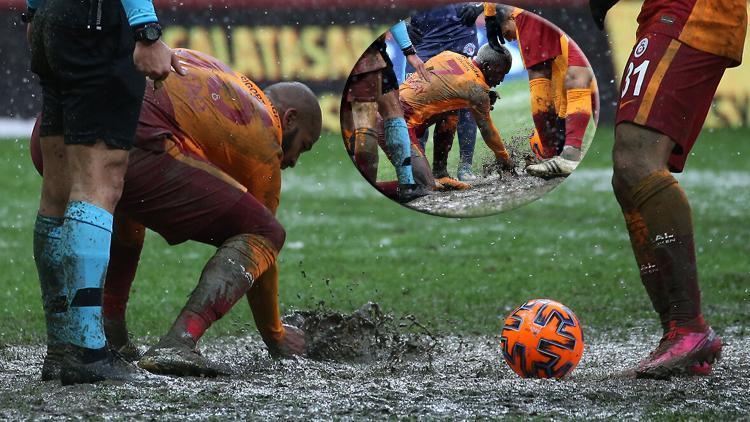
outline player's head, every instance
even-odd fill
[[[513,41],[517,39],[517,30],[516,25],[515,18],[512,13],[513,12],[513,8],[509,6],[502,5],[498,5],[497,10],[497,16],[500,23],[501,30],[503,38],[509,41]]]
[[[512,57],[509,51],[504,46],[500,46],[502,51],[497,51],[488,44],[484,44],[479,50],[474,59],[475,62],[485,76],[485,80],[490,87],[495,86],[504,80],[505,75],[509,72],[512,64]]]
[[[309,151],[320,136],[322,123],[322,113],[316,96],[307,86],[299,82],[282,82],[270,86],[264,90],[278,112],[281,119],[282,129],[282,142],[283,156],[281,165],[282,169],[289,167],[294,167],[300,155],[304,152]]]

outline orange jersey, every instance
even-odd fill
[[[496,16],[496,4],[494,3],[488,2],[484,2],[484,12],[485,16]]]
[[[738,66],[741,62],[747,27],[747,5],[746,0],[645,0],[637,20],[639,25],[636,38],[641,39],[645,33],[650,32],[661,33],[677,39],[681,42],[701,51],[734,60]]]
[[[481,71],[474,63],[472,59],[457,53],[446,51],[432,58],[425,63],[427,69],[431,76],[430,82],[425,81],[415,72],[400,86],[399,94],[407,126],[411,128],[432,123],[433,118],[447,112],[463,109],[469,109],[476,122],[484,140],[497,158],[508,159],[508,154],[498,131],[493,124],[490,114],[490,89]]]
[[[249,192],[274,213],[278,205],[280,192],[280,165],[282,157],[281,139],[282,133],[280,119],[276,110],[260,88],[245,76],[234,71],[213,57],[192,50],[178,49],[176,53],[189,73],[185,76],[172,75],[164,81],[162,87],[155,89],[149,84],[143,103],[135,145],[148,150],[150,142],[166,140],[174,144],[164,146],[177,158],[200,167],[200,160],[208,161],[220,169],[226,175],[217,175]],[[191,157],[201,159],[191,161]]]
[[[473,63],[472,59],[457,53],[447,51],[437,55],[424,64],[431,75],[431,81],[427,82],[420,77],[418,73],[413,73],[400,87],[399,94],[407,123],[411,128],[428,122],[434,117],[445,112],[467,108],[473,109],[489,118],[489,88],[479,68]]]

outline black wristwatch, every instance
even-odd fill
[[[162,26],[157,22],[155,23],[149,23],[133,28],[134,34],[134,38],[136,42],[144,42],[148,44],[151,44],[159,40],[162,34]]]
[[[21,21],[26,24],[28,24],[32,22],[35,14],[36,13],[36,9],[28,8],[27,11],[21,14]]]
[[[402,53],[406,56],[412,55],[416,55],[417,53],[413,45],[406,48],[402,49]]]

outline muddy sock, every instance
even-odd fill
[[[103,300],[102,313],[106,336],[110,344],[116,348],[120,348],[128,343],[129,337],[126,321],[126,310],[130,291],[140,257],[141,246],[130,246],[122,244],[113,244],[112,249],[114,253],[110,260],[107,272],[106,282],[103,289]]]
[[[411,159],[411,143],[408,129],[405,121],[403,117],[397,117],[388,119],[384,121],[386,144],[389,150],[392,161],[396,169],[397,177],[400,184],[415,184],[412,172]]]
[[[582,147],[583,140],[592,112],[591,96],[592,94],[590,89],[571,89],[567,90],[567,104],[565,122],[565,128],[566,132],[565,141],[565,146],[578,148],[580,150]]]
[[[70,202],[65,214],[65,221],[62,227],[63,274],[68,292],[68,306],[63,333],[66,342],[80,348],[80,355],[85,362],[100,359],[106,355],[105,347],[106,340],[102,324],[101,308],[102,300],[102,289],[109,258],[113,220],[113,216],[107,211],[92,204],[80,201]]]
[[[245,234],[232,237],[223,243],[204,268],[197,286],[191,294],[187,303],[165,337],[159,342],[163,345],[171,345],[175,343],[194,348],[201,337],[210,326],[228,312],[239,299],[243,297],[257,279],[275,262],[278,252],[266,238],[256,235]]]
[[[668,291],[670,310],[670,319],[681,325],[689,322],[701,315],[700,299],[690,205],[684,193],[677,181],[667,170],[653,173],[640,181],[632,191],[632,196],[635,206],[639,210],[647,228],[657,266]]]
[[[447,163],[453,140],[452,134],[448,137],[435,133],[437,134],[433,137],[434,145],[433,157],[432,172],[435,178],[439,178],[448,177]]]
[[[355,163],[362,174],[371,183],[375,183],[377,178],[378,156],[378,150],[377,133],[373,130],[369,128],[359,128],[355,130],[354,139],[354,151]]]
[[[536,132],[539,137],[543,157],[550,157],[555,154],[558,148],[556,143],[557,139],[555,135],[557,114],[555,110],[554,101],[552,91],[551,80],[546,78],[536,78],[529,81],[530,92],[531,96],[531,106],[532,118],[535,126]]]
[[[473,161],[477,132],[477,125],[468,109],[462,109],[459,113],[458,129],[457,129],[460,154],[460,166],[464,166],[471,167]]]
[[[33,242],[34,256],[41,288],[47,333],[47,341],[48,347],[60,347],[64,342],[62,335],[64,324],[64,315],[67,307],[66,302],[67,292],[62,278],[61,231],[64,218],[37,215],[34,230],[34,237]]]
[[[246,296],[252,312],[256,326],[266,344],[273,348],[283,340],[285,331],[281,321],[278,298],[278,269],[276,265],[272,265],[263,275],[251,288],[247,293]]]
[[[669,329],[670,312],[669,299],[667,290],[661,278],[651,245],[647,228],[640,213],[636,210],[627,211],[623,210],[626,224],[636,262],[639,268],[640,277],[650,299],[653,307],[659,316],[661,326],[665,332]]]

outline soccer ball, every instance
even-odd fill
[[[501,347],[504,358],[513,371],[523,378],[562,378],[571,373],[582,357],[584,345],[582,328],[578,319],[572,311],[560,303],[546,299],[535,299],[528,301],[514,311],[506,318],[501,337]]]

